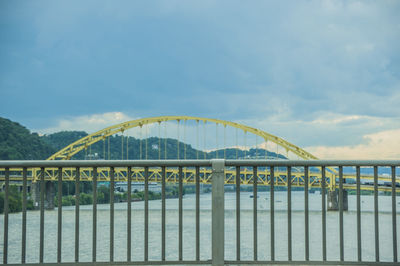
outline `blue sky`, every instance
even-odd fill
[[[307,149],[322,158],[400,158],[400,1],[172,1],[0,1],[0,116],[17,121],[31,129],[43,133],[64,129],[94,131],[123,120],[162,115],[188,115],[223,119],[243,123],[269,132]]]

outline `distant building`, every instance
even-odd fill
[[[100,158],[100,157],[98,153],[91,153],[93,154],[88,154],[85,156],[85,160],[99,160],[103,158]]]
[[[144,182],[140,182],[138,183],[132,183],[131,186],[131,192],[138,191],[144,191],[145,189],[145,187]],[[125,192],[128,190],[127,183],[125,182],[116,182],[115,185],[115,189],[116,191]],[[148,187],[149,191],[156,192],[161,192],[161,184],[150,182],[149,181]]]

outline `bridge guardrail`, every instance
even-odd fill
[[[21,263],[26,263],[27,207],[27,173],[30,168],[41,168],[40,183],[40,232],[39,259],[38,264],[44,264],[44,212],[45,186],[44,171],[47,167],[58,168],[58,191],[62,191],[62,167],[76,167],[75,183],[77,190],[75,206],[75,264],[97,264],[97,258],[97,167],[110,167],[110,239],[109,260],[106,264],[128,265],[133,264],[211,264],[215,265],[234,264],[299,264],[390,264],[398,264],[397,237],[396,196],[396,186],[399,181],[396,177],[396,167],[400,166],[400,160],[383,161],[357,160],[346,161],[338,160],[314,160],[306,161],[276,160],[272,161],[260,160],[235,160],[213,159],[211,160],[163,160],[133,161],[0,161],[0,168],[5,168],[4,211],[3,263],[8,265],[8,256],[9,244],[8,238],[9,220],[9,192],[10,168],[23,168],[22,234],[21,249]],[[270,190],[270,244],[270,260],[258,260],[257,201],[257,188],[259,180],[252,183],[253,187],[253,260],[242,260],[240,250],[241,246],[240,189],[240,167],[252,167],[254,177],[256,177],[258,167],[269,167],[271,175]],[[287,167],[287,176],[291,177],[292,167],[304,167],[304,243],[305,251],[303,261],[294,261],[292,254],[292,193],[291,182],[288,182],[287,193],[287,225],[288,229],[287,248],[287,261],[276,260],[275,255],[276,244],[274,187],[278,179],[274,174],[275,167]],[[92,263],[80,262],[79,257],[79,181],[79,167],[88,167],[93,168],[93,202],[92,213],[93,217],[92,232]],[[380,262],[379,231],[378,182],[378,167],[391,167],[391,182],[393,262]],[[375,254],[375,261],[366,261],[362,260],[360,187],[360,167],[373,167],[374,171],[373,175]],[[127,248],[126,261],[114,261],[114,192],[115,180],[114,171],[115,167],[126,167],[128,172],[127,231]],[[177,167],[179,171],[179,213],[178,236],[179,253],[177,262],[166,260],[165,185],[167,167]],[[132,246],[131,231],[132,216],[131,211],[131,167],[144,167],[145,190],[144,195],[144,261],[132,261],[131,250]],[[356,167],[357,237],[357,261],[345,261],[343,217],[344,209],[344,178],[343,169],[346,165]],[[194,167],[196,171],[196,219],[195,242],[196,260],[183,260],[183,167]],[[339,198],[339,261],[327,261],[326,182],[326,169],[333,166],[339,168]],[[160,167],[162,172],[161,237],[161,261],[149,260],[149,167]],[[310,261],[309,200],[309,179],[310,167],[321,167],[322,174],[321,185],[322,261]],[[236,260],[226,260],[224,254],[225,243],[224,228],[224,187],[224,172],[227,167],[234,167],[236,171]],[[200,260],[200,189],[200,167],[208,167],[212,169],[212,190],[211,257],[206,260]],[[62,205],[57,209],[57,263],[62,263]],[[58,202],[61,202],[61,193],[57,193]]]

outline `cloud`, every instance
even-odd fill
[[[316,156],[321,159],[378,159],[382,160],[387,159],[400,159],[400,128],[395,130],[391,130],[383,131],[376,133],[362,136],[366,143],[352,146],[335,146],[331,147],[327,146],[314,146],[306,147],[305,149]]]
[[[48,128],[33,130],[41,134],[49,134],[61,131],[85,131],[90,134],[110,126],[135,119],[124,113],[120,112],[107,112],[109,113],[86,115],[74,117],[64,118],[57,120],[56,125]]]
[[[398,17],[400,6],[399,1],[254,1],[244,3],[240,1],[177,1],[158,1],[156,2],[122,1],[118,4],[106,1],[64,2],[42,1],[27,4],[10,1],[0,11],[0,31],[3,37],[0,46],[0,98],[6,99],[0,107],[0,114],[42,132],[82,129],[90,133],[121,121],[113,116],[115,109],[125,115],[124,120],[140,117],[167,115],[188,115],[217,118],[244,123],[281,137],[301,147],[330,147],[367,145],[364,136],[400,128],[400,49],[400,26]]]
[[[400,128],[400,117],[388,117],[361,115],[346,115],[338,113],[325,112],[321,112],[313,119],[309,120],[308,117],[294,119],[284,112],[281,114],[277,114],[273,116],[257,119],[244,119],[236,121],[265,131],[272,134],[280,137],[300,147],[319,146],[342,146],[364,144],[367,140],[362,136],[388,130],[395,130]]]
[[[90,134],[114,125],[134,120],[140,119],[140,117],[135,117],[123,112],[107,112],[107,113],[78,116],[74,116],[58,119],[55,124],[57,125],[47,128],[32,130],[41,134],[50,134],[62,131],[84,131]],[[159,127],[159,123],[153,123],[151,124],[147,124],[141,127],[138,127],[126,130],[124,133],[125,136],[129,135],[138,138],[142,138],[156,136],[165,137],[165,126]],[[180,141],[182,141],[184,137],[184,131],[186,134],[186,129],[184,129],[184,123],[182,120],[179,125],[176,121],[172,120],[168,124],[166,137],[177,138],[178,136],[177,131],[179,126]],[[188,132],[186,137],[189,138],[194,132],[194,128],[189,126],[187,129]]]
[[[124,107],[123,111],[136,113],[144,117],[167,110],[186,112],[204,113],[216,106],[222,107],[226,119],[275,115],[283,107],[289,109],[289,119],[315,118],[321,110],[346,114],[379,116],[399,116],[400,112],[395,101],[390,101],[397,95],[400,88],[399,53],[396,43],[400,43],[398,18],[399,4],[395,2],[325,1],[303,1],[289,2],[256,1],[244,4],[239,1],[204,1],[200,3],[181,1],[159,1],[157,6],[146,3],[123,1],[117,5],[102,1],[53,3],[44,1],[36,4],[11,6],[3,20],[11,23],[0,23],[9,26],[3,30],[15,35],[4,35],[3,66],[0,70],[0,96],[10,99],[4,109],[24,114],[19,117],[52,116],[33,103],[49,98],[46,105],[60,116],[65,116],[65,110],[56,109],[60,97],[73,100],[79,108],[72,116],[92,112],[94,103],[102,102],[99,113],[115,110],[115,105],[119,104],[118,97],[129,99],[133,105]],[[252,104],[241,101],[244,94]],[[22,91],[26,92],[26,97],[15,96]],[[152,97],[150,101],[138,100]],[[83,97],[68,97],[75,94]],[[14,36],[25,36],[21,40]],[[236,108],[241,104],[247,108]]]

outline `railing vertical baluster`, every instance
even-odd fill
[[[274,186],[275,181],[274,166],[271,166],[270,169],[271,176],[270,191],[270,237],[270,245],[271,257],[271,261],[275,261],[275,230],[274,207]]]
[[[200,170],[199,166],[197,166],[195,167],[196,175],[196,261],[199,261],[200,259]]]
[[[8,204],[9,198],[9,168],[5,168],[5,189],[4,208],[4,221],[3,250],[3,264],[7,264],[8,260],[8,222],[9,218],[8,214],[9,210],[9,202]]]
[[[357,258],[358,262],[361,262],[362,258],[361,235],[361,203],[360,194],[361,196],[360,189],[361,182],[360,179],[360,166],[357,166],[356,169],[356,181],[357,207]]]
[[[21,262],[22,264],[26,263],[26,234],[27,214],[26,212],[27,208],[27,169],[25,166],[23,169],[23,189],[22,208],[22,235]]]
[[[97,248],[97,167],[94,167],[93,170],[93,207],[92,216],[93,214],[92,221],[93,225],[92,226],[92,262],[96,262]]]
[[[339,229],[340,249],[340,261],[344,262],[344,241],[343,222],[343,166],[339,166]]]
[[[289,165],[287,168],[287,207],[288,227],[288,261],[292,261],[292,209],[291,194],[292,180],[291,175],[291,168]]]
[[[131,223],[132,213],[131,204],[132,200],[131,196],[132,186],[132,168],[128,166],[127,177],[127,235],[127,262],[131,262],[131,242],[132,230]]]
[[[396,167],[394,166],[391,167],[392,181],[392,225],[393,245],[393,262],[397,262],[398,261],[397,252],[397,234],[396,223],[397,225],[396,218]]]
[[[216,266],[220,266],[224,265],[224,180],[225,160],[221,159],[211,159],[212,167],[212,265]]]
[[[322,253],[323,261],[327,261],[326,236],[326,166],[322,166],[321,169],[321,186],[322,212]]]
[[[111,167],[110,186],[110,262],[113,262],[114,260],[114,197],[115,177],[115,171],[114,167]]]
[[[40,181],[40,238],[39,257],[39,262],[42,263],[43,263],[44,251],[44,200],[45,184],[44,179],[45,171],[44,167],[41,168]]]
[[[308,261],[309,261],[309,207],[308,194],[309,188],[308,190],[309,182],[309,168],[310,167],[306,166],[304,168],[304,174],[305,172],[304,179],[304,199],[305,219],[305,260]]]
[[[379,226],[378,207],[378,167],[376,166],[374,166],[374,212],[375,232],[375,258],[376,262],[379,262]]]
[[[79,262],[79,223],[80,217],[79,219],[80,211],[80,167],[76,167],[75,182],[75,262]]]
[[[144,201],[145,207],[144,205],[145,210],[144,223],[145,221],[144,228],[145,228],[144,235],[144,240],[145,244],[144,251],[144,260],[147,261],[148,261],[148,248],[149,244],[148,237],[148,231],[149,215],[148,204],[149,206],[148,199],[148,195],[149,169],[146,165],[145,170],[145,177],[144,175],[145,181],[145,188]]]
[[[61,264],[62,240],[62,169],[60,166],[58,169],[58,180],[57,178],[58,184],[58,195],[57,193],[58,201],[58,207],[57,205],[58,214],[57,225],[58,223],[57,230],[57,262]]]
[[[182,210],[183,210],[182,206],[183,200],[182,202],[183,196],[183,171],[182,166],[179,166],[179,261],[182,261],[183,257],[183,214]]]
[[[161,231],[162,229],[162,251],[161,253],[162,261],[165,261],[165,257],[166,245],[165,247],[166,241],[166,231],[165,233],[166,225],[166,203],[165,192],[166,172],[166,168],[164,165],[162,168],[162,223],[161,227],[162,225]]]
[[[253,256],[255,261],[257,261],[258,242],[257,235],[258,237],[257,228],[257,185],[258,181],[257,172],[257,168],[255,165],[253,168]]]
[[[240,166],[236,166],[236,260],[239,261],[240,261],[240,185],[241,181],[240,176]]]

